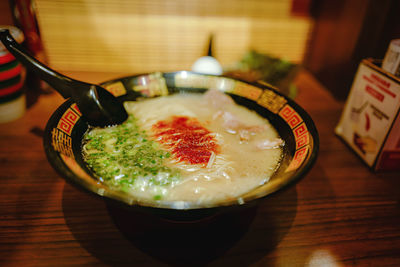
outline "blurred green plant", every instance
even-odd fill
[[[275,86],[278,86],[280,82],[286,78],[290,74],[297,69],[298,65],[282,59],[265,54],[259,53],[253,50],[246,53],[239,63],[239,67],[243,70],[252,71],[257,71],[260,76],[259,78]]]
[[[260,53],[254,50],[252,50],[247,52],[234,68],[226,72],[225,74],[232,77],[241,79],[252,82],[261,81],[265,82],[274,86],[281,92],[292,98],[296,97],[297,89],[293,82],[294,78],[295,78],[300,66],[289,61],[266,54]]]

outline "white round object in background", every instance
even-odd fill
[[[192,71],[199,73],[206,74],[220,75],[223,73],[223,69],[221,65],[214,57],[209,56],[205,56],[196,60],[192,67]]]

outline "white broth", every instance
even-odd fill
[[[241,195],[267,182],[280,164],[283,143],[277,132],[266,119],[242,106],[235,104],[230,97],[215,90],[210,90],[205,94],[179,94],[123,103],[130,116],[129,120],[121,125],[102,129],[98,128],[92,129],[85,135],[83,146],[83,155],[89,166],[102,182],[129,193],[137,200],[152,201],[161,201],[182,203],[187,202],[194,202],[202,205],[213,204],[230,199],[236,199]],[[178,205],[177,208],[185,208]]]

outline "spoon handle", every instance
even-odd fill
[[[21,62],[24,66],[33,71],[41,79],[45,81],[56,90],[65,98],[71,97],[71,84],[75,83],[76,81],[57,72],[51,69],[40,62],[31,56],[29,54],[21,45],[16,42],[14,38],[10,34],[8,29],[0,29],[0,39],[3,44],[16,59]]]

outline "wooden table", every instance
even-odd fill
[[[186,224],[171,226],[167,230],[159,225],[151,226],[151,220],[143,221],[139,218],[132,222],[133,236],[117,227],[104,201],[87,194],[64,182],[48,163],[42,145],[41,134],[51,114],[63,100],[58,94],[43,95],[29,107],[24,117],[13,122],[0,124],[0,266],[70,266],[74,265],[99,266],[164,266],[168,263],[205,263],[212,266],[400,266],[400,173],[372,173],[334,134],[334,128],[337,123],[343,107],[343,103],[335,101],[325,89],[306,72],[302,72],[297,79],[299,94],[296,100],[310,113],[319,131],[320,139],[320,151],[318,160],[309,174],[296,185],[263,201],[257,210],[251,210],[240,217],[229,217],[217,223],[208,222],[205,228],[192,228]],[[73,77],[93,82],[99,82],[118,76],[110,74],[67,73]],[[164,240],[171,237],[170,232],[178,235],[172,240]]]

